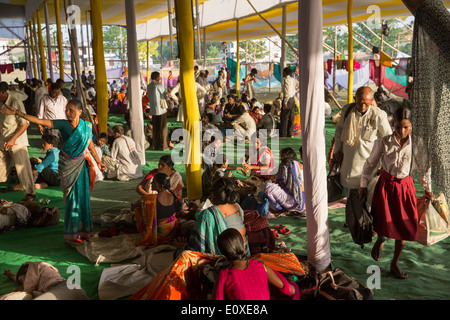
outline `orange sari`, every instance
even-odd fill
[[[174,262],[171,266],[161,272],[149,283],[129,298],[127,300],[198,300],[199,294],[202,288],[198,280],[197,272],[199,267],[213,262],[223,256],[191,251],[184,251]],[[293,253],[269,253],[253,255],[250,259],[260,260],[274,270],[285,273],[301,276],[306,275],[306,268],[297,258]]]

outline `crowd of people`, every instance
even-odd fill
[[[257,80],[257,70],[253,69],[244,79],[245,90],[239,97],[229,89],[226,69],[222,68],[213,84],[207,81],[208,71],[194,71],[202,133],[208,135],[203,144],[202,182],[204,207],[200,208],[185,198],[185,186],[181,174],[176,171],[170,154],[162,156],[157,167],[145,175],[130,130],[126,80],[122,86],[114,82],[110,87],[110,113],[124,113],[125,124],[108,127],[108,132],[98,133],[94,91],[88,98],[89,106],[84,106],[77,94],[75,84],[69,89],[60,78],[54,83],[44,83],[36,79],[19,82],[19,89],[13,91],[6,82],[0,83],[0,137],[2,144],[0,151],[0,180],[6,181],[14,164],[19,183],[0,190],[6,192],[24,190],[27,202],[36,200],[36,189],[60,185],[65,202],[64,225],[64,240],[73,243],[81,242],[94,236],[89,194],[97,180],[110,179],[125,181],[142,178],[136,185],[136,198],[131,207],[136,223],[136,231],[144,237],[137,245],[153,246],[168,242],[177,244],[174,260],[185,251],[226,255],[231,270],[220,272],[218,298],[268,298],[268,290],[245,290],[234,286],[241,276],[249,281],[255,276],[278,287],[285,294],[298,299],[298,287],[288,283],[283,276],[260,263],[247,260],[253,253],[246,234],[245,216],[248,210],[257,210],[261,216],[282,213],[306,217],[302,160],[302,149],[285,148],[280,151],[280,165],[276,166],[274,154],[268,146],[262,144],[265,128],[268,137],[290,138],[294,136],[294,122],[298,100],[298,80],[291,76],[292,68],[283,69],[283,83],[279,99],[271,103],[261,104],[256,99],[253,85]],[[386,112],[378,108],[370,87],[361,87],[356,93],[356,102],[343,108],[335,133],[331,164],[340,167],[342,185],[348,189],[348,197],[363,197],[367,192],[367,186],[374,176],[381,158],[383,170],[373,196],[375,200],[372,209],[378,239],[372,251],[372,258],[379,260],[386,237],[397,239],[391,270],[398,278],[407,278],[407,273],[401,270],[398,263],[405,241],[416,239],[418,221],[414,185],[410,176],[411,150],[411,125],[406,108],[395,113],[393,124],[389,122]],[[161,74],[155,70],[148,85],[143,91],[143,114],[151,119],[146,149],[168,151],[175,146],[169,137],[167,122],[169,115],[184,123],[183,104],[180,93],[181,82],[167,88],[161,83]],[[27,130],[31,123],[36,124],[41,134],[45,158],[29,158]],[[234,143],[235,138],[249,143],[249,150],[237,165],[221,151],[224,143]],[[88,76],[82,74],[83,88],[95,88],[95,79],[90,71]],[[432,196],[429,175],[420,171],[428,196]],[[236,171],[249,176],[245,179],[236,178]],[[230,128],[234,133],[231,138],[225,134]],[[234,270],[248,270],[245,275]],[[391,197],[399,197],[402,201],[393,201]],[[402,218],[395,218],[399,211]]]

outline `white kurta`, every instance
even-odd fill
[[[115,140],[112,146],[111,153],[112,159],[117,160],[117,179],[121,181],[126,181],[137,178],[142,177],[143,173],[141,164],[136,162],[131,159],[130,155],[130,151],[136,148],[135,142],[129,137],[125,136],[121,136]]]
[[[342,116],[337,125],[335,133],[335,145],[334,154],[340,151],[344,154],[342,165],[340,169],[341,184],[348,189],[355,189],[359,188],[362,171],[365,162],[370,155],[376,140],[380,137],[392,134],[392,130],[387,118],[386,112],[377,107],[370,106],[366,113],[363,115],[355,108],[346,118]],[[353,146],[348,145],[345,140],[345,133],[350,123],[352,112],[356,113],[355,114],[356,127],[360,128],[356,137],[356,141]],[[355,104],[350,104],[342,109],[342,115],[345,115],[348,108]]]

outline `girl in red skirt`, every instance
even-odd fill
[[[416,192],[411,174],[411,160],[422,162],[417,168],[424,168],[425,154],[414,145],[415,151],[423,154],[413,155],[411,134],[412,126],[410,119],[410,110],[406,108],[400,108],[394,114],[394,133],[376,140],[370,156],[366,161],[362,172],[359,194],[361,198],[367,193],[367,187],[380,161],[383,169],[375,188],[373,196],[371,211],[374,229],[378,236],[377,240],[372,249],[371,254],[374,260],[379,261],[386,238],[395,239],[395,249],[393,258],[390,265],[391,272],[400,279],[406,279],[408,274],[399,268],[398,262],[406,241],[417,241],[418,216]],[[431,188],[430,169],[425,172],[419,172],[419,181],[424,188],[427,196],[432,197]]]

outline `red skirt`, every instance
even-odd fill
[[[403,179],[397,178],[384,171],[383,171],[375,188],[372,203],[371,211],[373,218],[373,226],[378,235],[393,239],[399,240],[416,241],[417,239],[418,219],[417,200],[413,177],[409,176]]]

